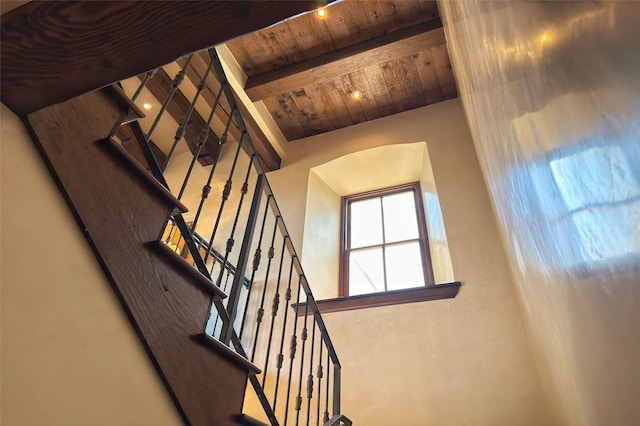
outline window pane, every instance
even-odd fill
[[[366,200],[354,202],[350,203],[351,217],[351,248],[355,248],[368,246],[382,244],[382,219],[380,203],[380,198],[375,198]]]
[[[422,261],[420,251],[420,247],[418,242],[411,243],[401,244],[387,247],[385,251],[387,274],[387,286],[388,290],[393,290],[425,286]]]
[[[365,249],[351,252],[349,262],[349,295],[365,294],[384,291],[384,275],[382,253],[382,248],[376,248],[372,249]]]
[[[413,191],[410,191],[383,197],[384,220],[385,232],[385,242],[388,243],[418,238],[419,237],[415,203]]]

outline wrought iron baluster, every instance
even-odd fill
[[[317,372],[318,384],[318,390],[317,409],[316,426],[319,426],[320,418],[320,411],[322,396],[322,379],[324,374],[323,369],[323,343],[322,339],[319,339],[320,345],[319,359],[319,363]]]
[[[288,380],[287,393],[285,411],[285,418],[284,423],[286,426],[289,412],[289,405],[291,389],[291,384],[293,372],[293,367],[297,346],[297,328],[298,320],[296,315],[294,318],[294,328],[290,344],[290,364]],[[296,306],[298,306],[300,301],[300,295],[302,291],[302,281],[303,277],[299,275]]]
[[[216,157],[209,173],[207,181],[203,187],[200,202],[194,218],[192,226],[193,232],[195,232],[198,222],[206,201],[207,200],[211,190],[211,183],[219,162],[220,156],[227,139],[227,134],[231,120],[231,116],[227,123],[225,131],[218,141],[218,148],[216,152]],[[212,240],[209,243],[207,252],[203,261],[206,263],[213,247]]]
[[[242,339],[247,315],[250,298],[252,292],[255,276],[260,264],[262,256],[262,244],[268,211],[269,211],[269,203],[271,196],[270,194],[266,199],[265,208],[260,229],[260,233],[257,246],[254,255],[252,265],[252,271],[248,286],[247,293],[244,305],[246,307],[243,314],[239,335],[240,339]],[[275,239],[275,228],[274,230],[273,237],[270,248],[267,255],[269,259],[263,287],[263,291],[265,293],[269,279],[269,271],[271,263],[273,246],[273,239]],[[252,355],[252,362],[255,355],[255,344]],[[258,313],[259,317],[261,315],[259,311]]]
[[[314,378],[313,373],[314,348],[315,344],[316,320],[315,313],[313,322],[312,331],[311,348],[310,357],[309,372],[307,382],[307,412],[306,425],[308,426],[310,421],[311,402],[313,395]]]
[[[222,92],[223,86],[221,86],[217,96],[214,104],[211,110],[205,125],[203,127],[199,135],[197,147],[196,152],[193,157],[191,161],[187,172],[183,181],[183,183],[177,197],[178,199],[182,199],[182,197],[186,188],[194,167],[199,157],[199,155],[207,140],[211,131],[210,126],[216,110],[219,104],[220,98]]]
[[[283,354],[287,322],[288,317],[285,309],[284,318],[284,322],[281,335],[278,358],[277,359],[277,368],[276,381],[274,393],[274,401],[272,406],[274,411],[276,410],[278,392],[280,375],[284,360],[284,352]],[[285,293],[285,306],[289,306],[288,305],[292,297],[292,283],[294,263],[294,257],[292,257],[291,262],[288,281],[288,287]],[[290,237],[286,236],[285,239],[285,243],[286,245],[286,240]]]
[[[181,123],[176,131],[172,145],[168,153],[163,169],[163,174],[167,169],[169,164],[181,139],[186,135],[186,128],[193,112],[198,99],[206,86],[206,80],[213,65],[214,62],[213,57],[208,65],[208,66],[199,83],[196,87],[196,92],[192,101]],[[183,71],[187,69],[188,65],[187,63],[183,69]]]
[[[300,369],[298,387],[298,392],[296,402],[296,426],[299,424],[299,419],[300,413],[302,406],[302,386],[304,371],[304,360],[306,346],[306,342],[308,338],[308,330],[307,326],[308,314],[309,303],[308,299],[308,295],[305,294],[306,297],[305,304],[304,327],[301,333],[302,348],[300,360]],[[298,309],[298,305],[296,305],[296,310]]]
[[[327,362],[326,367],[327,365],[326,383],[325,404],[325,409],[323,419],[323,423],[327,423],[329,420],[329,407],[330,377],[330,368],[331,366],[330,361],[330,357],[329,348],[327,348]]]
[[[275,321],[280,305],[280,285],[282,272],[282,268],[284,263],[284,255],[286,244],[286,236],[283,240],[283,245],[280,257],[281,258],[280,262],[276,289],[272,303],[271,322],[269,332],[266,355],[263,373],[262,385],[264,389],[266,379],[271,349]],[[258,330],[256,334],[257,335],[259,331],[259,324],[258,326]],[[254,353],[255,351],[255,343],[254,341]],[[264,292],[263,294],[263,303],[264,301]],[[285,316],[286,314],[286,305],[285,307]]]
[[[134,94],[131,98],[132,101],[135,102],[142,91],[146,86],[148,82],[156,73],[158,69],[154,69],[146,73],[144,78]],[[129,115],[129,111],[122,112],[114,125],[108,135],[108,139],[112,137],[116,134],[118,130]],[[120,87],[121,85],[119,82],[118,84]]]
[[[226,203],[228,200],[231,193],[233,181],[233,177],[234,173],[237,163],[242,144],[242,140],[245,133],[243,132],[239,142],[237,148],[229,175],[222,193],[222,198],[221,202],[216,219],[209,242],[210,247],[212,247],[220,222]],[[225,130],[225,135],[227,134],[230,124],[232,120],[232,116],[231,114]],[[209,254],[208,252],[205,258],[205,263]]]
[[[184,66],[181,70],[175,77],[172,83],[171,88],[156,117],[146,136],[147,143],[151,138],[160,120],[174,96],[176,92],[182,83],[184,79],[186,71],[185,71],[189,65],[192,59],[193,55],[190,55],[187,59]]]

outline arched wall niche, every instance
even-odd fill
[[[343,196],[406,183],[419,181],[422,189],[422,200],[424,204],[435,278],[436,283],[454,282],[453,270],[434,178],[426,141],[412,143],[381,146],[347,154],[310,169],[307,189],[302,256],[306,274],[314,286],[313,291],[317,299],[338,297],[339,257],[341,209],[341,200]]]

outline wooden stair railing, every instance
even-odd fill
[[[228,118],[212,167],[212,175],[223,150],[236,145],[234,162],[249,160],[243,183],[231,185],[233,171],[224,185],[222,207],[230,196],[241,199],[225,246],[215,236],[221,212],[203,256],[194,232],[185,219],[187,208],[180,199],[184,191],[172,196],[162,172],[170,164],[173,147],[161,168],[155,160],[150,138],[136,121],[143,113],[114,85],[76,97],[72,96],[113,82],[115,74],[119,79],[167,62],[145,54],[170,34],[173,43],[161,54],[179,56],[194,42],[204,47],[314,6],[316,1],[284,2],[278,8],[265,1],[200,3],[191,9],[170,0],[161,7],[135,2],[32,3],[2,17],[2,101],[23,116],[45,160],[186,424],[254,424],[250,417],[241,415],[247,379],[251,383],[271,425],[286,424],[290,421],[319,424],[340,412],[340,364],[265,175],[262,161],[256,151],[214,50],[198,54],[201,61],[211,60],[215,72],[205,78],[218,86]],[[132,37],[129,30],[118,25],[118,16],[143,16],[150,13],[166,24],[162,29]],[[171,218],[191,256],[191,264],[164,245],[161,238]],[[193,37],[194,26],[211,24],[211,12],[226,19],[219,34]],[[47,42],[69,47],[72,57],[48,58]],[[119,48],[94,51],[106,32]],[[254,21],[231,24],[239,10],[245,19],[255,14]],[[305,315],[298,317],[290,305],[305,304]],[[83,17],[76,27],[66,28],[70,16]],[[137,160],[129,154],[133,140],[138,143]],[[200,151],[192,136],[192,151],[196,160]],[[83,46],[76,48],[77,33],[82,35]],[[92,64],[90,74],[79,63]],[[129,146],[116,140],[127,135]],[[224,259],[210,255],[215,248]],[[211,125],[215,105],[205,126]],[[48,74],[38,68],[47,62]],[[221,287],[231,280],[227,293]],[[127,122],[127,132],[117,132]],[[208,182],[202,192],[212,192]],[[177,132],[175,144],[183,139]],[[234,250],[234,237],[240,242]],[[224,224],[219,231],[230,231]]]

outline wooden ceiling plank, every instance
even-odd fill
[[[376,66],[370,66],[363,69],[368,81],[381,116],[391,115],[397,112],[390,95],[383,75],[379,66],[375,65]]]
[[[313,133],[318,133],[322,132],[323,126],[322,124],[323,118],[320,113],[316,110],[316,106],[313,101],[314,97],[312,88],[303,88],[291,92],[292,99],[298,108],[302,116],[306,118],[306,127]],[[307,89],[311,92],[308,96]]]
[[[354,88],[353,83],[350,78],[348,74],[340,76],[342,86],[341,90],[338,90],[344,103],[351,118],[352,124],[358,124],[367,121],[366,116],[362,108],[360,101],[351,98],[352,88]]]
[[[357,5],[362,17],[369,32],[371,38],[380,36],[386,33],[386,28],[385,23],[377,3],[376,1],[366,0],[356,0]]]
[[[344,102],[340,92],[342,90],[341,85],[341,81],[337,78],[324,82],[318,84],[323,100],[326,104],[329,110],[333,112],[333,117],[339,126],[335,128],[342,128],[353,124],[350,118],[348,109]]]
[[[411,26],[423,21],[420,6],[420,0],[394,0],[398,11],[402,17],[404,26]]]
[[[286,93],[278,96],[277,99],[279,105],[279,109],[289,116],[292,126],[285,135],[289,141],[299,139],[304,136],[307,125],[307,119],[303,116],[292,98],[290,93]]]
[[[434,19],[440,16],[439,13],[436,1],[418,1],[418,3],[423,21],[428,21],[426,20]]]
[[[401,71],[401,75],[410,109],[418,108],[427,104],[423,93],[423,89],[413,55],[397,59],[396,61]]]
[[[297,139],[300,137],[290,138],[291,133],[293,132],[295,127],[287,113],[281,109],[280,104],[276,97],[266,99],[263,101],[267,109],[271,114],[281,131],[289,141],[292,140]]]
[[[159,68],[154,77],[150,79],[146,86],[147,90],[162,103],[166,100],[171,89],[172,80],[163,68]],[[196,152],[200,132],[206,125],[206,121],[202,118],[198,112],[194,110],[188,122],[185,126],[185,134],[184,138],[192,153]],[[185,117],[191,103],[181,91],[176,91],[172,100],[167,106],[167,111],[174,119],[178,124],[182,123]],[[210,132],[207,141],[201,150],[199,160],[204,165],[211,164],[211,158],[206,157],[214,157],[218,147],[218,137],[212,132]],[[140,74],[139,78],[144,80],[144,75]]]
[[[187,8],[182,1],[146,2],[122,1],[30,2],[3,15],[0,27],[2,73],[0,87],[2,102],[18,115],[22,116],[89,91],[129,78],[173,61],[187,52],[197,51],[272,24],[286,18],[314,8],[317,1],[261,1],[248,2],[230,1],[208,2],[191,2]],[[131,25],[141,21],[159,23],[163,25]]]
[[[355,69],[394,59],[411,54],[418,50],[422,50],[445,43],[441,20],[437,19],[365,41],[361,43],[332,51],[315,58],[255,76],[249,78],[245,89],[250,98],[255,101],[288,92],[293,88],[299,88],[314,84],[331,78],[337,75],[343,75]]]
[[[334,49],[333,43],[327,31],[319,31],[317,23],[313,21],[317,19],[314,14],[305,14],[293,20],[288,21],[290,30],[293,36],[297,41],[299,47],[304,56],[308,58],[318,56]]]
[[[354,87],[362,92],[362,98],[358,102],[365,115],[367,121],[382,117],[379,111],[375,100],[373,91],[370,85],[364,70],[360,69],[348,75]]]
[[[400,111],[405,111],[411,108],[407,100],[407,97],[401,75],[401,70],[395,61],[388,61],[380,64],[380,68],[384,77],[389,93],[397,110]]]
[[[442,100],[442,96],[438,79],[430,50],[426,50],[418,53],[415,59],[419,76],[424,92],[424,96],[428,105]]]
[[[435,67],[443,98],[444,99],[451,99],[457,97],[457,89],[446,45],[443,44],[436,47],[432,47],[431,51]]]
[[[378,0],[381,10],[385,17],[385,21],[387,24],[387,32],[393,32],[405,27],[403,16],[400,12],[400,8],[396,1],[382,0]]]

